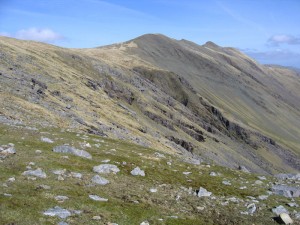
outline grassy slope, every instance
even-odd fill
[[[253,174],[247,174],[213,165],[209,167],[205,165],[196,166],[184,163],[176,157],[167,154],[165,158],[159,158],[155,156],[156,150],[133,145],[126,142],[102,138],[94,136],[47,129],[36,131],[28,130],[21,127],[12,127],[0,125],[0,144],[15,143],[18,153],[2,161],[0,169],[1,177],[0,182],[1,224],[54,224],[61,220],[45,216],[41,212],[57,205],[67,209],[84,210],[81,215],[69,217],[66,221],[71,224],[99,224],[99,221],[91,220],[93,216],[98,215],[102,216],[101,223],[114,222],[124,225],[139,224],[147,219],[151,224],[251,224],[277,224],[271,221],[272,213],[268,210],[273,206],[286,203],[286,199],[276,196],[272,196],[266,201],[267,207],[262,205],[258,212],[252,216],[243,216],[238,212],[246,210],[245,203],[230,203],[226,206],[222,206],[220,202],[225,202],[225,198],[235,196],[245,201],[247,195],[256,197],[266,192],[270,178],[262,186],[253,184],[257,177]],[[117,165],[122,171],[115,175],[102,175],[112,182],[105,186],[90,186],[90,179],[94,174],[92,170],[93,166],[99,165],[103,159],[111,159],[110,163]],[[67,143],[78,148],[83,141],[90,143],[93,147],[85,149],[93,155],[93,160],[83,159],[69,154],[69,159],[64,159],[62,154],[51,152],[54,146]],[[28,180],[22,173],[30,162],[35,162],[33,169],[40,167],[47,173],[47,179]],[[187,188],[191,187],[194,191],[201,186],[212,192],[218,198],[214,200],[196,197],[181,190],[182,186]],[[63,181],[57,180],[57,176],[50,172],[57,169],[63,169],[84,174],[82,180],[68,177]],[[146,177],[135,177],[130,175],[130,171],[137,166],[146,171]],[[108,202],[101,203],[92,201],[88,198],[88,194],[95,194],[109,199]],[[63,203],[59,203],[53,198],[58,195],[65,195],[70,198]],[[50,144],[40,141],[41,136],[51,138],[56,143]],[[41,184],[52,186],[50,190],[36,189]],[[218,172],[223,175],[216,177],[209,177],[211,171]],[[222,180],[229,180],[234,185],[226,186],[221,184]],[[5,181],[11,177],[15,177],[17,181],[10,183]],[[149,188],[158,188],[158,193],[150,193]],[[10,193],[13,197],[5,197],[2,193]],[[240,190],[239,186],[248,186],[246,190]],[[193,172],[189,175],[182,175],[184,171]],[[35,154],[36,149],[42,150],[41,154]],[[206,207],[202,212],[196,207]],[[181,196],[180,201],[175,200],[177,195]],[[168,216],[178,216],[177,220]],[[171,167],[165,162],[172,162]],[[7,182],[8,188],[2,185]],[[101,144],[100,148],[94,145]],[[164,221],[158,221],[161,217]],[[122,162],[128,163],[124,166]],[[133,202],[138,200],[138,204]]]

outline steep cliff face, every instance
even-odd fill
[[[275,173],[279,171],[292,171],[299,170],[300,141],[300,88],[300,78],[295,71],[285,68],[270,66],[263,66],[233,48],[223,48],[209,42],[201,46],[185,40],[178,41],[161,35],[145,35],[124,43],[92,49],[66,49],[39,43],[22,41],[0,37],[0,64],[1,118],[18,121],[27,126],[51,126],[75,130],[81,130],[98,135],[127,140],[145,146],[188,157],[201,157],[206,160],[213,160],[218,164],[236,168],[241,164],[253,171],[263,173]]]

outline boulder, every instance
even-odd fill
[[[81,157],[89,159],[93,159],[92,158],[91,154],[84,150],[80,150],[68,145],[60,145],[62,146],[57,146],[53,148],[53,152],[62,153],[71,154]]]
[[[115,174],[119,172],[120,170],[116,165],[110,164],[101,164],[98,166],[93,167],[93,171],[97,173],[104,174],[114,173]]]
[[[283,223],[286,224],[292,224],[293,222],[293,221],[289,215],[290,214],[285,213],[281,213],[279,216]]]

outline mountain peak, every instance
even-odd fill
[[[220,48],[220,46],[219,46],[213,42],[212,41],[208,41],[202,46],[210,48]]]

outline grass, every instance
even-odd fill
[[[245,200],[247,196],[258,196],[266,192],[266,186],[251,186],[257,178],[255,174],[248,174],[214,165],[192,165],[184,163],[177,156],[165,154],[165,158],[159,158],[155,157],[156,150],[135,145],[125,142],[89,135],[61,131],[57,129],[42,129],[38,131],[30,130],[20,127],[11,127],[0,125],[0,144],[14,143],[18,153],[3,160],[0,167],[0,198],[1,224],[56,224],[61,220],[55,217],[44,216],[42,212],[57,205],[63,208],[77,210],[82,210],[82,214],[69,217],[65,220],[70,224],[99,224],[99,221],[93,220],[93,216],[101,216],[101,224],[112,222],[124,225],[138,224],[147,220],[151,224],[253,224],[275,224],[270,219],[272,215],[269,208],[265,209],[250,217],[241,215],[240,211],[246,210],[244,204],[229,203],[226,207],[221,204],[226,198],[234,196]],[[117,175],[110,174],[104,175],[111,183],[105,186],[92,186],[90,180],[94,174],[92,170],[93,166],[99,165],[103,159],[111,159],[110,163],[117,165],[121,170]],[[90,143],[93,147],[85,149],[93,155],[92,161],[71,155],[64,159],[62,154],[52,152],[53,147],[61,144],[68,143],[78,148],[83,141]],[[47,173],[47,179],[30,180],[21,175],[30,161],[35,163],[33,169],[40,167]],[[183,187],[187,188],[191,187],[193,191],[198,190],[201,185],[218,197],[215,201],[209,198],[198,198],[183,191]],[[83,179],[67,177],[61,182],[51,171],[64,168],[69,172],[79,172],[83,174]],[[266,201],[269,207],[286,203],[286,199],[273,196]],[[130,171],[137,166],[146,171],[146,177],[135,177],[130,175]],[[96,202],[88,198],[88,194],[95,194],[110,200],[107,202]],[[58,195],[66,195],[70,199],[60,204],[53,198]],[[46,143],[40,141],[41,136],[50,138],[56,142],[52,144]],[[37,188],[40,184],[49,185],[52,189],[46,190]],[[222,185],[222,180],[228,180],[233,184],[230,186]],[[219,173],[220,176],[212,177],[208,174],[213,171]],[[15,177],[16,181],[12,183],[7,182],[8,177]],[[158,188],[157,193],[150,193],[149,188]],[[248,188],[242,191],[238,188],[245,184]],[[36,149],[42,150],[41,154],[35,154]],[[4,193],[12,194],[12,197],[5,197]],[[266,185],[271,181],[269,177],[264,183]],[[204,207],[203,211],[199,211],[196,207]],[[188,175],[181,174],[186,171],[192,173]],[[4,187],[2,183],[6,183],[9,187]],[[179,200],[175,200],[177,196],[181,196]],[[94,144],[100,144],[99,148]],[[172,162],[171,166],[166,162]],[[171,218],[175,215],[179,218]]]

